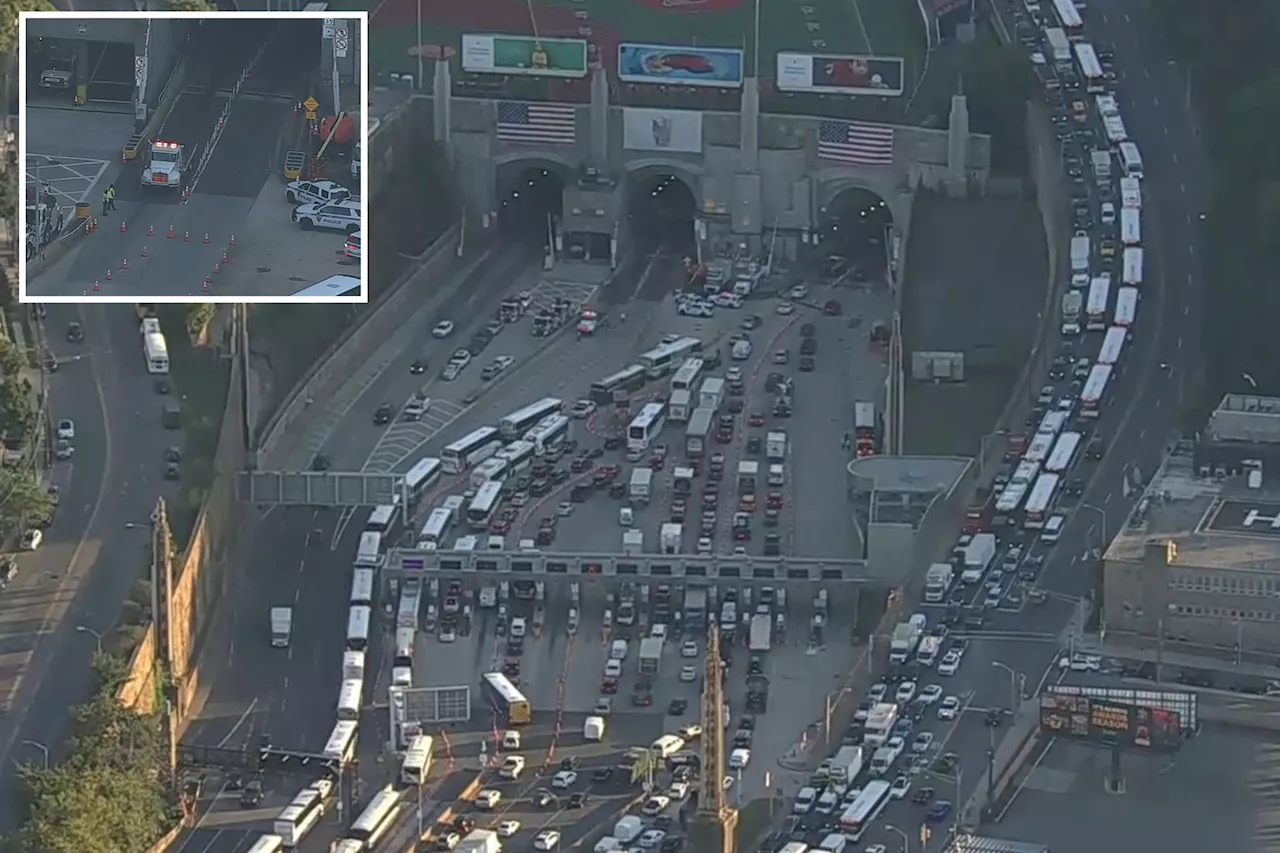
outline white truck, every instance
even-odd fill
[[[713,414],[719,407],[723,401],[725,390],[725,380],[720,377],[707,377],[703,382],[699,390],[697,408],[711,410]]]
[[[941,638],[931,635],[927,635],[920,639],[916,654],[916,661],[922,667],[932,667],[936,662],[941,651]]]
[[[271,646],[278,648],[288,647],[291,635],[292,613],[291,607],[272,607],[270,613],[271,637]]]
[[[604,717],[594,715],[588,716],[584,722],[583,736],[585,741],[594,742],[602,742],[606,728]]]
[[[1072,289],[1067,291],[1062,297],[1061,316],[1061,334],[1065,336],[1076,336],[1081,334],[1083,330],[1082,323],[1083,297],[1080,291]]]
[[[187,164],[185,148],[181,143],[156,140],[149,143],[146,155],[146,160],[140,173],[140,182],[146,186],[171,188],[176,191],[182,186],[183,174]]]
[[[715,415],[715,410],[707,407],[700,407],[691,414],[686,431],[686,454],[691,457],[698,457],[705,453]]]
[[[775,461],[780,461],[785,459],[787,455],[787,448],[788,442],[786,433],[782,431],[769,431],[766,436],[766,456],[768,460]]]
[[[756,494],[757,490],[759,473],[759,463],[753,460],[743,460],[739,462],[737,488],[739,494]]]
[[[668,404],[668,419],[673,422],[687,422],[693,410],[691,392],[687,389],[676,389],[671,394]]]
[[[624,531],[622,535],[622,552],[625,557],[638,557],[643,554],[644,548],[644,538],[642,530],[632,528]]]
[[[663,647],[663,639],[651,636],[641,640],[639,647],[638,662],[638,670],[641,675],[656,675],[659,671]]]
[[[772,626],[770,614],[765,613],[752,615],[749,627],[748,648],[750,652],[768,652],[771,647],[771,638]]]
[[[1073,273],[1088,273],[1091,259],[1091,245],[1089,236],[1085,234],[1078,234],[1072,238],[1070,245],[1070,268]]]
[[[843,786],[851,784],[858,776],[863,768],[864,754],[862,747],[854,745],[847,745],[840,748],[832,758],[828,774],[829,779],[834,785]]]
[[[1110,181],[1112,172],[1111,165],[1111,155],[1109,151],[1105,150],[1093,150],[1090,155],[1092,169],[1096,184],[1103,185]]]
[[[660,548],[662,554],[680,554],[682,549],[682,524],[675,522],[668,522],[663,524],[660,530]]]
[[[475,829],[463,838],[454,849],[454,853],[500,853],[502,846],[499,836],[495,831],[484,829]]]
[[[965,548],[962,555],[963,567],[961,578],[961,582],[967,585],[979,583],[994,560],[998,547],[998,541],[993,533],[981,533],[974,536],[971,542]]]
[[[905,621],[900,623],[895,627],[891,637],[889,659],[890,663],[905,663],[916,648],[921,636],[922,631],[919,625],[913,621]]]
[[[652,494],[653,470],[647,467],[637,467],[633,469],[630,479],[628,494],[629,499],[632,504],[649,504]]]
[[[942,603],[954,578],[954,569],[950,563],[933,563],[926,574],[924,589],[924,601],[928,603]]]

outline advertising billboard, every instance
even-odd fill
[[[726,88],[738,88],[742,87],[744,72],[743,51],[739,49],[623,43],[618,47],[618,76],[620,80],[633,83],[661,84]]]
[[[1177,751],[1184,738],[1182,718],[1177,712],[1167,709],[1125,704],[1086,696],[1047,693],[1041,696],[1040,725],[1042,732],[1048,735],[1087,741],[1098,745],[1138,751],[1152,750],[1166,752]]]
[[[1047,685],[1046,692],[1060,695],[1083,696],[1120,704],[1167,710],[1179,714],[1184,731],[1190,733],[1199,729],[1198,709],[1198,697],[1195,693],[1183,690],[1155,689],[1139,689],[1124,687],[1091,686],[1072,684]]]
[[[586,40],[559,38],[538,38],[519,36],[464,34],[461,39],[461,64],[464,71],[476,73],[488,73],[509,75],[542,76],[581,78],[588,74],[588,49]]]
[[[863,95],[887,97],[903,95],[904,90],[904,62],[900,57],[842,56],[819,55],[779,52],[777,58],[775,86],[781,91]]]
[[[623,113],[624,146],[625,150],[701,154],[703,149],[702,134],[702,113],[693,111],[634,108],[624,108]]]

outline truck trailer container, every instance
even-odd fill
[[[770,614],[765,613],[753,615],[750,620],[748,643],[748,650],[754,652],[765,652],[771,649],[771,635],[772,627]]]

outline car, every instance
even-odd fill
[[[498,823],[496,827],[496,833],[501,837],[508,838],[513,836],[521,829],[521,821],[513,819],[507,819]]]
[[[597,403],[588,399],[578,399],[573,405],[570,411],[570,416],[576,419],[587,419],[597,411]]]
[[[322,180],[314,181],[296,180],[286,184],[286,201],[293,205],[338,202],[351,198],[354,194],[347,188],[331,180]]]
[[[1062,670],[1070,669],[1075,672],[1100,672],[1102,665],[1102,660],[1100,656],[1076,653],[1070,656],[1063,656],[1058,661],[1058,667]]]
[[[943,676],[951,676],[955,675],[959,667],[961,657],[958,652],[953,650],[947,652],[937,666],[938,673]]]
[[[639,846],[643,849],[651,849],[655,847],[660,847],[666,836],[665,831],[658,829],[651,829],[645,831],[638,839]]]
[[[29,529],[23,536],[20,543],[23,550],[34,551],[39,549],[43,542],[43,532],[38,529]]]
[[[552,807],[558,803],[556,796],[546,789],[540,788],[535,791],[531,798],[532,803],[535,807],[544,809]]]
[[[678,733],[683,738],[688,740],[697,738],[701,736],[703,729],[701,725],[697,724],[689,724],[680,728]]]
[[[673,800],[684,800],[688,795],[690,788],[689,782],[680,780],[676,780],[671,783],[667,791],[667,795]]]
[[[567,808],[576,809],[584,807],[588,801],[589,794],[586,791],[572,793],[567,802]]]
[[[690,665],[686,665],[681,668],[679,677],[680,681],[686,683],[691,683],[697,681],[698,673],[697,667]]]
[[[84,332],[82,324],[78,322],[70,322],[67,327],[66,338],[68,342],[76,343],[80,343],[84,341]]]
[[[890,787],[890,794],[891,798],[898,800],[904,799],[910,790],[911,786],[911,782],[908,776],[901,774],[895,777]]]
[[[549,851],[555,850],[559,843],[562,834],[557,830],[551,829],[547,829],[539,832],[536,836],[533,843],[534,850]]]
[[[728,368],[726,372],[726,381],[731,382],[739,382],[743,381],[743,369],[739,366],[735,365]]]
[[[937,712],[938,719],[946,721],[951,721],[956,719],[959,714],[961,707],[961,703],[959,697],[952,695],[944,697],[939,705]]]
[[[410,365],[409,370],[412,375],[422,375],[428,370],[428,360],[424,357],[420,357],[415,359]]]
[[[57,425],[56,438],[71,441],[75,439],[75,426],[74,421],[68,419],[64,419],[59,421]]]
[[[613,773],[613,767],[609,766],[603,766],[593,769],[591,776],[591,781],[599,783],[608,782],[612,779]]]
[[[493,789],[485,789],[478,792],[475,797],[474,803],[477,808],[488,810],[495,808],[502,799],[502,795],[500,791]]]
[[[815,355],[818,347],[816,338],[806,338],[801,341],[800,352],[802,356]]]
[[[929,822],[943,822],[950,816],[952,807],[950,801],[943,800],[939,800],[932,803],[927,811],[926,818]]]
[[[788,292],[788,298],[794,300],[802,300],[807,298],[809,291],[807,287],[801,283],[790,288]]]
[[[644,816],[655,817],[665,811],[669,806],[671,802],[670,798],[664,795],[655,795],[648,798],[644,803],[642,807],[641,812]]]
[[[576,771],[568,770],[570,771],[559,771],[552,776],[551,785],[552,788],[561,790],[569,788],[576,783],[578,776]]]
[[[931,749],[935,740],[934,733],[927,731],[917,733],[911,744],[911,751],[915,753],[926,753]]]
[[[318,228],[341,231],[348,235],[361,230],[361,202],[353,197],[336,202],[326,204],[314,203],[298,205],[291,213],[291,220],[299,225],[304,230],[312,230]]]
[[[889,689],[888,685],[884,682],[877,682],[868,690],[867,699],[873,704],[880,703],[884,701]]]
[[[375,410],[373,414],[373,421],[374,425],[386,425],[390,423],[393,413],[393,409],[391,403],[381,403]]]
[[[805,356],[800,359],[798,366],[800,372],[814,372],[816,365],[816,361],[814,357],[810,356]]]
[[[728,763],[728,767],[733,770],[738,770],[746,768],[750,764],[751,756],[751,750],[744,748],[732,749]]]
[[[699,651],[697,642],[691,639],[682,641],[681,650],[681,656],[685,658],[697,658]]]
[[[930,705],[940,700],[944,694],[941,685],[931,684],[924,687],[919,694],[918,699],[924,703]]]
[[[917,690],[917,682],[910,680],[900,683],[895,693],[895,702],[900,705],[906,705],[915,697]]]
[[[453,333],[455,327],[453,322],[449,320],[442,320],[435,325],[432,330],[433,337],[440,339],[446,338]]]
[[[777,305],[776,310],[777,315],[788,316],[795,312],[795,304],[789,301],[784,301]]]
[[[823,308],[823,314],[826,316],[839,316],[842,312],[842,304],[837,300],[832,299],[825,302]]]
[[[440,850],[454,850],[462,840],[462,834],[456,831],[449,831],[437,836],[436,841],[436,848]]]
[[[687,711],[688,703],[687,699],[677,698],[669,702],[667,713],[671,716],[681,716]]]

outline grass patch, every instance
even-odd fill
[[[905,450],[907,454],[972,456],[978,453],[983,436],[989,434],[1007,403],[1021,370],[1020,364],[1007,367],[966,368],[966,380],[961,383],[944,383],[932,384],[910,380],[906,383],[904,403],[906,423],[904,433]]]
[[[226,406],[231,364],[229,359],[222,359],[212,346],[194,346],[186,332],[186,305],[158,305],[158,314],[163,328],[185,330],[168,336],[173,395],[182,405],[182,435],[180,443],[175,435],[175,444],[181,443],[183,450],[182,478],[179,498],[171,510],[172,530],[180,551],[185,549],[190,540],[196,518],[214,479],[214,460]],[[158,401],[157,419],[163,416],[163,403]]]

